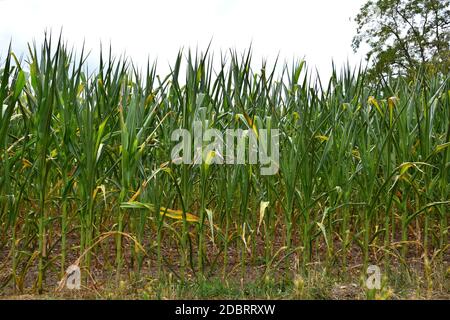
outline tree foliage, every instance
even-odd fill
[[[362,43],[367,43],[370,48],[367,59],[372,61],[371,74],[382,74],[391,73],[397,75],[413,75],[419,70],[435,73],[437,72],[445,74],[449,73],[450,61],[450,0],[369,0],[361,8],[355,19],[357,26],[357,33],[352,42],[353,49],[357,51]]]

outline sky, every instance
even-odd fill
[[[132,59],[137,65],[145,66],[148,58],[151,61],[158,60],[158,72],[164,73],[169,64],[173,64],[179,49],[183,48],[204,51],[211,40],[211,50],[218,59],[221,52],[228,52],[230,48],[242,53],[252,45],[253,61],[259,63],[264,57],[269,64],[277,58],[290,64],[297,59],[305,59],[309,68],[318,71],[321,76],[330,76],[332,59],[338,65],[342,65],[348,61],[353,65],[358,65],[365,57],[364,49],[355,54],[351,47],[351,41],[356,29],[353,18],[365,0],[239,0],[169,0],[151,1],[127,0],[123,1],[111,0],[0,0],[0,56],[3,58],[11,39],[14,52],[19,56],[27,51],[27,43],[35,40],[38,44],[42,41],[45,30],[52,30],[53,35],[58,35],[62,27],[63,37],[69,45],[79,50],[84,42],[87,49],[91,51],[89,65],[98,62],[98,54],[101,42],[105,47],[111,45],[115,55],[124,54]]]

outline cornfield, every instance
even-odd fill
[[[0,63],[0,246],[0,290],[47,292],[54,289],[70,265],[80,265],[83,285],[90,286],[100,270],[114,272],[117,280],[149,276],[159,279],[174,277],[179,283],[200,282],[210,278],[249,280],[261,278],[261,286],[271,277],[285,283],[306,279],[316,265],[324,266],[325,272],[344,278],[355,270],[364,276],[369,265],[381,265],[387,283],[390,275],[400,271],[407,275],[417,266],[428,289],[438,284],[432,281],[437,273],[445,274],[449,259],[448,229],[450,182],[450,84],[448,77],[419,75],[414,79],[381,77],[376,84],[365,79],[365,70],[346,67],[336,72],[325,82],[307,70],[303,61],[276,67],[264,63],[255,71],[250,53],[221,55],[218,69],[211,53],[179,52],[167,76],[157,76],[155,63],[141,70],[126,58],[114,58],[110,52],[100,52],[97,70],[89,70],[85,51],[75,52],[62,42],[47,38],[40,47],[30,44],[27,58],[19,59],[10,49]],[[195,121],[201,121],[203,128],[257,130],[264,128],[279,129],[280,170],[274,175],[261,176],[259,164],[220,165],[210,164],[176,164],[171,161],[172,131],[182,128],[192,130]]]

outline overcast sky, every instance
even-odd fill
[[[228,0],[172,0],[150,1],[128,0],[123,1],[81,0],[74,1],[64,0],[0,0],[0,55],[3,57],[11,38],[17,55],[24,52],[27,43],[35,39],[38,43],[43,38],[44,30],[51,29],[56,36],[63,26],[63,37],[70,44],[79,49],[84,39],[87,49],[91,50],[91,63],[96,60],[100,41],[107,46],[111,42],[115,54],[125,53],[139,64],[144,65],[149,57],[151,61],[157,58],[160,70],[174,61],[180,47],[204,50],[212,38],[212,48],[217,57],[223,51],[233,48],[242,53],[252,43],[254,61],[259,61],[263,57],[273,62],[279,53],[281,60],[290,62],[295,58],[305,58],[310,68],[317,68],[321,75],[329,76],[332,58],[338,66],[349,60],[351,64],[359,64],[364,58],[364,52],[352,53],[351,41],[356,29],[353,20],[364,0]]]

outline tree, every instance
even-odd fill
[[[372,62],[369,72],[372,76],[380,74],[413,75],[419,71],[448,74],[450,66],[450,0],[370,0],[361,7],[355,19],[357,26],[357,33],[353,40],[352,46],[355,52],[360,48],[361,43],[366,42],[370,48],[366,58]]]

